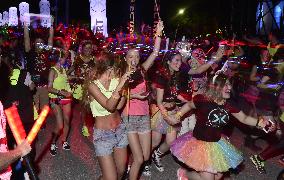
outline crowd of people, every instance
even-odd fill
[[[94,34],[86,28],[74,27],[65,27],[61,24],[55,27],[33,29],[24,24],[23,29],[11,29],[4,27],[0,36],[0,83],[0,115],[1,119],[0,138],[0,166],[1,170],[0,179],[22,178],[22,174],[15,171],[11,175],[11,169],[8,165],[30,152],[31,160],[36,156],[35,142],[30,146],[25,141],[14,150],[8,151],[7,145],[12,150],[15,144],[12,134],[8,127],[6,135],[6,119],[3,111],[13,105],[17,106],[24,127],[27,133],[44,106],[49,105],[52,109],[54,115],[52,123],[56,126],[51,133],[50,156],[57,156],[59,144],[65,150],[72,149],[68,140],[74,104],[80,107],[80,119],[82,123],[82,135],[87,137],[92,134],[95,151],[102,173],[101,179],[109,180],[124,179],[136,180],[142,175],[151,177],[150,164],[162,173],[164,169],[161,159],[168,151],[187,167],[178,168],[177,175],[179,179],[195,179],[208,180],[221,179],[224,173],[239,166],[243,161],[242,153],[229,142],[226,127],[231,127],[233,123],[246,134],[245,146],[257,153],[263,149],[256,145],[257,138],[267,140],[269,146],[260,153],[249,157],[260,173],[265,173],[264,161],[283,153],[284,147],[283,139],[284,131],[284,92],[282,86],[284,67],[284,47],[279,38],[277,32],[270,32],[267,38],[249,35],[224,37],[209,34],[200,38],[194,38],[166,45],[163,22],[159,20],[154,36],[150,37],[118,34],[114,37],[105,38],[102,34]],[[88,114],[92,114],[94,121],[93,133],[90,133],[85,121]],[[62,143],[57,143],[62,134]],[[284,156],[279,160],[284,165]],[[168,45],[169,49],[163,50]]]

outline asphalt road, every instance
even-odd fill
[[[46,129],[40,132],[37,144],[37,155],[36,162],[40,168],[40,172],[39,176],[41,180],[96,180],[101,174],[98,162],[94,152],[94,148],[92,142],[92,135],[87,138],[82,136],[81,131],[82,123],[79,117],[79,110],[76,105],[73,114],[73,119],[71,125],[70,137],[69,140],[71,147],[71,151],[64,151],[61,145],[59,145],[57,156],[53,157],[49,154],[49,145],[51,137],[51,131],[54,126],[55,122],[52,115],[47,119],[47,124]],[[254,153],[243,146],[243,140],[244,134],[235,128],[231,137],[231,142],[245,154],[245,162],[240,166],[238,171],[228,174],[224,179],[241,180],[275,180],[283,167],[277,162],[279,157],[270,160],[266,162],[266,166],[267,174],[259,174],[253,166],[248,157]],[[154,167],[151,167],[152,175],[151,177],[141,177],[141,179],[162,180],[173,180],[177,179],[176,175],[176,171],[179,167],[170,154],[168,154],[161,160],[165,167],[165,171],[162,173],[158,172]],[[259,145],[266,147],[266,143],[263,141],[258,141]],[[92,123],[89,123],[90,132],[92,132]]]

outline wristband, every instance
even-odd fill
[[[181,120],[182,114],[179,110],[176,114],[176,118],[179,120],[180,118]]]

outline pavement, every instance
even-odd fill
[[[51,130],[54,128],[55,122],[54,118],[51,114],[47,120],[47,125],[45,129],[40,131],[38,138],[36,152],[37,150],[36,162],[40,169],[39,178],[42,180],[94,180],[98,179],[101,173],[100,168],[95,153],[92,141],[92,123],[88,123],[91,136],[87,137],[82,136],[81,132],[82,124],[79,117],[80,117],[79,108],[75,106],[72,119],[69,140],[71,147],[70,151],[63,150],[61,145],[58,144],[58,154],[54,157],[51,156],[49,152],[49,146],[51,138]],[[250,161],[248,157],[254,153],[243,146],[244,134],[235,127],[232,135],[230,138],[232,143],[244,153],[245,159],[244,163],[238,167],[238,171],[235,171],[226,175],[225,180],[276,180],[279,173],[284,168],[277,162],[279,157],[277,157],[266,162],[265,167],[266,165],[267,174],[259,174]],[[178,165],[170,154],[163,157],[162,162],[165,167],[165,171],[161,173],[156,170],[155,167],[151,167],[152,177],[141,177],[140,180],[177,180],[176,172],[179,167],[179,163]],[[266,142],[259,140],[257,144],[266,147]]]

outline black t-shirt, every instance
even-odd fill
[[[175,76],[170,77],[170,76],[171,75],[167,76],[163,73],[159,72],[157,72],[153,82],[155,87],[160,89],[164,89],[163,102],[175,102],[177,99],[178,93],[178,89],[179,91],[177,84],[177,76],[173,75]]]
[[[48,78],[49,72],[51,65],[48,58],[48,52],[37,53],[33,50],[32,50],[27,53],[26,52],[27,62],[28,68],[27,68],[30,73],[32,77],[33,82],[38,86],[47,85],[48,83]]]
[[[223,105],[218,105],[217,103],[209,101],[204,95],[199,94],[193,97],[193,101],[195,105],[196,109],[196,124],[193,132],[193,136],[199,140],[205,141],[208,142],[215,142],[219,141],[221,137],[222,129],[230,120],[230,118],[229,114],[232,113],[236,113],[240,112],[239,108],[236,105],[232,100],[227,100],[227,102]]]

